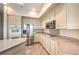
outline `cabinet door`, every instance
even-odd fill
[[[40,35],[39,34],[35,34],[34,37],[34,42],[39,42]]]
[[[43,45],[48,52],[49,54],[50,52],[50,39],[45,36],[43,36]]]
[[[15,24],[15,16],[11,15],[8,15],[8,26],[16,25]]]
[[[52,41],[51,39],[51,55],[56,55],[57,53],[57,40],[56,42],[54,38]]]
[[[72,4],[67,4],[67,28],[70,29],[79,29],[79,4],[74,3]]]
[[[21,26],[21,16],[15,16],[15,23],[17,26]]]
[[[54,9],[52,10],[51,11],[49,17],[50,22],[51,21],[55,20],[55,9]]]
[[[65,29],[67,25],[66,22],[67,21],[66,18],[66,5],[64,4],[60,4],[55,8],[56,12],[56,16],[55,14],[56,18],[56,28],[59,29]]]
[[[46,38],[45,41],[47,43],[45,43],[47,51],[50,53],[51,53],[50,48],[51,50],[51,45],[50,44],[51,42],[49,38]]]

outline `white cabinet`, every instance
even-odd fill
[[[17,26],[21,26],[21,16],[9,15],[8,16],[8,26],[16,25]]]
[[[34,37],[34,42],[39,42],[40,35],[39,34],[35,34]]]
[[[56,6],[55,10],[56,12],[56,16],[55,14],[56,20],[56,29],[65,29],[67,25],[66,22],[67,24],[66,20],[67,22],[66,17],[66,8],[67,8],[65,4],[58,4],[60,5]]]
[[[17,26],[21,26],[21,16],[15,16],[15,23]]]
[[[36,37],[35,39],[35,42],[40,42],[47,51],[48,53],[52,55],[56,55],[57,53],[57,51],[58,39],[57,37],[52,37],[52,38],[47,35],[43,34],[38,34],[34,35],[39,37]],[[38,39],[37,41],[36,38]]]
[[[35,30],[36,29],[40,29],[40,20],[36,18],[35,18],[23,17],[22,20],[23,20],[23,24],[30,24],[34,25]]]
[[[39,36],[41,37],[40,38],[39,41],[48,52],[49,53],[51,53],[50,49],[51,45],[50,44],[51,42],[49,41],[52,41],[43,34]]]
[[[8,15],[8,26],[15,25],[15,17],[16,16]]]
[[[55,9],[49,11],[51,11],[49,14],[49,21],[51,21],[55,20]]]
[[[59,4],[58,7],[57,5],[55,9],[56,13],[55,18],[56,16],[56,29],[79,29],[79,15],[78,17],[79,13],[79,4],[72,3],[74,4]]]
[[[51,52],[51,55],[57,55],[57,46],[58,42],[57,41],[58,39],[54,37],[53,38],[52,40],[51,38],[51,50],[50,48]]]
[[[51,39],[45,37],[44,41],[45,39],[45,47],[48,52],[51,53],[51,49],[50,51],[51,47],[51,44],[50,46],[51,42]]]
[[[72,3],[74,4],[67,4],[67,29],[79,29],[79,4],[78,4]]]
[[[8,24],[8,36],[9,40],[11,38],[19,37],[20,39],[21,35],[21,16],[12,15],[8,15],[8,22],[7,20]],[[12,30],[17,30],[17,32],[12,32]]]

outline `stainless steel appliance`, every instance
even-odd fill
[[[52,21],[51,21],[47,23],[46,24],[46,29],[55,29],[56,27],[56,21],[54,20]]]
[[[12,39],[21,38],[21,26],[10,25],[8,28],[8,39]]]
[[[28,46],[33,44],[34,42],[34,26],[31,24],[24,24],[23,27],[23,33],[26,37],[26,45]]]

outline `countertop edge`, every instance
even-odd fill
[[[15,44],[12,46],[1,49],[0,52],[2,52],[6,50],[16,46],[25,42],[26,40],[27,39],[24,40],[20,42],[17,43],[19,44]],[[22,39],[24,38],[20,38],[20,40]],[[12,40],[17,40],[15,39],[14,39]],[[8,40],[9,40],[9,39],[8,38]],[[19,39],[18,38],[18,40],[19,40]],[[7,43],[8,43],[8,42],[7,41]],[[7,46],[8,46],[8,45],[7,44]]]

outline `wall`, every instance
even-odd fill
[[[3,24],[2,13],[0,13],[0,40],[4,39],[3,38]]]
[[[3,18],[4,20],[3,25],[4,23],[3,28],[4,28],[3,33],[4,33],[3,38],[6,39],[7,39],[7,6],[4,6],[4,17]]]
[[[3,4],[0,4],[0,40],[4,39],[3,38]]]
[[[66,36],[79,39],[79,30],[73,29],[60,29],[60,35]],[[55,16],[54,11],[55,13],[54,7],[52,10],[47,13],[47,14],[40,18],[41,22],[41,28],[46,29],[45,26],[46,22],[48,22],[56,18],[52,16]]]
[[[36,29],[40,29],[40,20],[36,18],[34,18],[25,17],[21,18],[23,19],[23,24],[33,24],[35,28]]]

